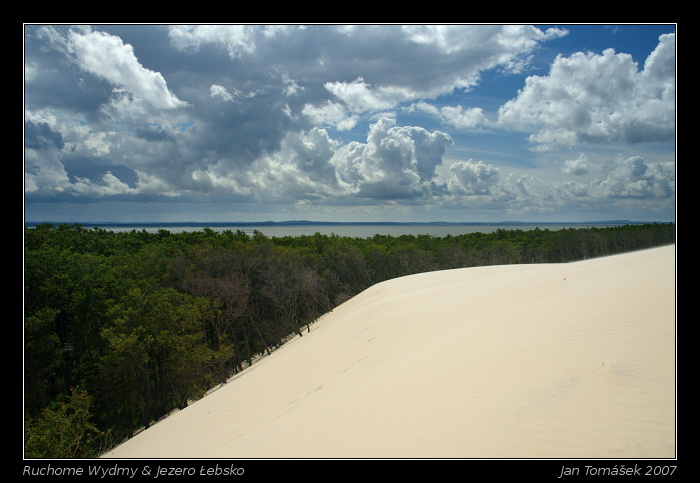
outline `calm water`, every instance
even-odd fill
[[[367,238],[377,234],[382,235],[398,236],[406,234],[439,236],[467,234],[477,232],[490,233],[499,229],[510,230],[532,230],[536,228],[554,230],[566,228],[586,228],[595,226],[599,227],[617,225],[613,223],[597,224],[555,224],[546,223],[542,224],[517,224],[513,225],[501,224],[451,225],[405,225],[399,224],[345,225],[341,224],[301,225],[219,225],[209,227],[218,233],[229,230],[234,232],[240,230],[251,235],[256,231],[260,232],[269,237],[313,235],[317,232],[324,235],[329,235],[333,234],[344,237]],[[174,233],[200,231],[204,229],[202,225],[192,226],[181,225],[177,226],[114,225],[82,224],[84,228],[91,228],[95,226],[111,231],[118,232],[135,230],[139,231],[143,230],[154,233],[161,229]]]

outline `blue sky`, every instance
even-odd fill
[[[617,25],[295,25],[66,25],[30,24],[24,28],[24,216],[27,221],[82,222],[329,220],[342,221],[581,221],[616,219],[672,222],[675,218],[676,91],[675,24]]]

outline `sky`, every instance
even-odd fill
[[[676,200],[676,24],[568,25],[445,24],[371,25],[321,24],[77,25],[24,24],[24,221],[75,222],[229,222],[294,220],[423,222],[586,221],[621,219],[636,221],[674,221]]]

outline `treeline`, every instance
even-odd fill
[[[675,243],[675,224],[630,225],[604,228],[511,230],[443,237],[406,235],[354,238],[325,235],[268,238],[261,233],[204,230],[174,234],[166,230],[118,232],[72,225],[42,224],[24,231],[24,384],[26,457],[93,457],[171,412],[203,396],[206,391],[252,364],[257,356],[273,351],[291,335],[303,335],[313,321],[337,305],[374,284],[391,278],[427,271],[496,264],[565,262]]]

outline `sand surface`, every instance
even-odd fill
[[[672,458],[676,456],[675,249],[675,245],[573,263],[477,267],[412,275],[377,284],[340,306],[312,325],[311,332],[296,338],[204,398],[175,413],[105,455],[117,458]]]

